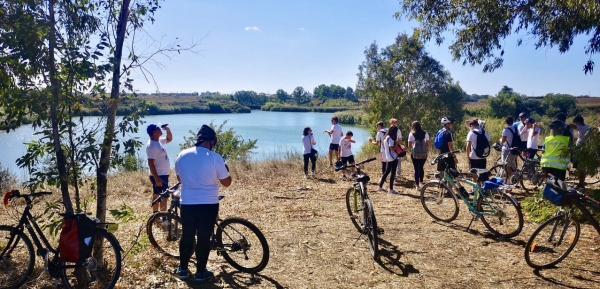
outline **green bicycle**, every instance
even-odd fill
[[[457,218],[459,211],[457,195],[461,198],[473,216],[467,228],[468,231],[474,220],[480,218],[487,229],[496,235],[505,238],[511,238],[516,236],[521,232],[523,225],[523,215],[519,203],[509,194],[505,192],[513,187],[502,184],[501,180],[487,182],[491,174],[487,169],[473,169],[467,174],[460,173],[452,168],[446,168],[442,176],[440,172],[435,174],[435,179],[425,184],[422,188],[420,194],[421,203],[427,213],[436,220],[449,223]],[[455,153],[461,152],[457,150],[438,155],[431,163],[432,166],[440,161],[452,160]],[[461,184],[466,184],[472,187],[473,198],[470,200],[470,195]],[[461,193],[456,194],[452,188]],[[482,183],[486,189],[482,189]]]

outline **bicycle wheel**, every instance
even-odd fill
[[[78,288],[91,288],[98,289],[105,288],[109,289],[114,287],[120,276],[121,266],[121,248],[115,237],[110,233],[102,229],[98,229],[95,236],[94,245],[92,249],[91,257],[82,263],[62,263],[63,266],[78,266],[74,268],[63,268],[62,282],[66,289]]]
[[[541,224],[534,232],[527,243],[525,250],[525,260],[530,267],[537,269],[552,267],[568,256],[575,246],[580,236],[580,225],[578,222],[566,215],[557,215]]]
[[[365,232],[368,237],[370,254],[374,259],[378,259],[378,237],[377,233],[378,229],[376,220],[374,212],[371,201],[369,199],[365,199],[364,202],[363,216],[365,224]]]
[[[32,244],[29,238],[21,231],[13,227],[7,226],[0,226],[0,288],[18,288],[26,282],[33,271],[35,258]]]
[[[496,235],[506,238],[511,238],[517,236],[522,230],[524,221],[521,209],[518,203],[511,197],[507,194],[496,189],[497,190],[485,191],[486,197],[479,196],[477,203],[477,211],[485,213],[481,215],[482,221],[486,228]]]
[[[506,183],[507,179],[507,173],[504,165],[495,165],[490,169],[491,175],[497,177],[502,178]]]
[[[363,203],[360,199],[361,199],[360,192],[354,187],[352,187],[347,190],[346,197],[346,205],[349,216],[351,221],[358,231],[362,234],[364,226],[362,217]]]
[[[149,241],[156,250],[169,256],[179,258],[179,246],[182,233],[181,218],[175,214],[164,212],[154,214],[148,221],[146,229]]]
[[[432,181],[425,184],[421,190],[420,197],[421,203],[426,212],[433,218],[436,220],[444,222],[451,222],[457,218],[459,211],[457,198],[451,190],[447,186],[447,185],[438,181]]]
[[[522,168],[523,172],[522,177],[520,181],[521,186],[526,190],[537,187],[540,185],[539,180],[539,176],[541,169],[539,163],[529,163],[527,167]]]
[[[266,238],[256,226],[247,220],[241,218],[234,217],[223,220],[218,226],[216,234],[217,250],[222,254],[226,261],[236,269],[246,273],[257,273],[265,268],[269,260],[269,249]]]

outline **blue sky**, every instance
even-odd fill
[[[171,0],[162,2],[162,8],[157,11],[155,24],[146,26],[146,30],[151,37],[165,43],[179,38],[184,44],[201,40],[196,54],[182,52],[170,58],[157,58],[160,66],[150,64],[146,67],[152,72],[160,92],[192,92],[215,91],[229,94],[241,89],[273,93],[280,87],[289,93],[299,85],[310,91],[320,84],[334,84],[355,88],[359,64],[364,60],[364,49],[376,40],[380,48],[391,44],[398,33],[411,34],[416,24],[403,19],[399,21],[392,16],[400,8],[397,0],[306,0],[300,1],[250,0]],[[516,47],[516,36],[505,40],[504,66],[493,73],[482,73],[482,66],[464,66],[459,62],[453,62],[448,48],[449,39],[439,47],[433,43],[427,44],[427,51],[445,67],[468,94],[496,94],[504,84],[525,95],[542,95],[550,92],[600,96],[600,70],[592,75],[584,75],[581,69],[590,56],[584,54],[585,37],[578,37],[569,52],[561,55],[556,48],[534,49],[532,42]],[[156,92],[156,86],[136,74],[134,87],[141,92]],[[147,39],[137,42],[138,50],[150,43]],[[600,68],[600,58],[594,58]]]

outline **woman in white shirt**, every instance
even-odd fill
[[[393,150],[396,144],[398,129],[396,126],[391,126],[385,135],[383,142],[383,146],[384,150],[383,155],[383,160],[387,163],[385,172],[381,178],[377,191],[385,191],[382,187],[388,175],[390,175],[390,187],[388,192],[394,194],[399,193],[393,189],[394,181],[396,175],[396,171],[398,163],[398,154]]]
[[[312,165],[311,168],[311,176],[315,177],[315,172],[317,155],[312,152],[312,149],[316,142],[312,134],[312,129],[309,127],[305,127],[303,131],[302,144],[303,142],[303,149],[304,171],[304,177],[308,179],[308,163],[310,159]]]

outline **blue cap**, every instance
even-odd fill
[[[152,135],[153,133],[158,127],[156,124],[151,124],[147,126],[147,131],[148,135]]]

